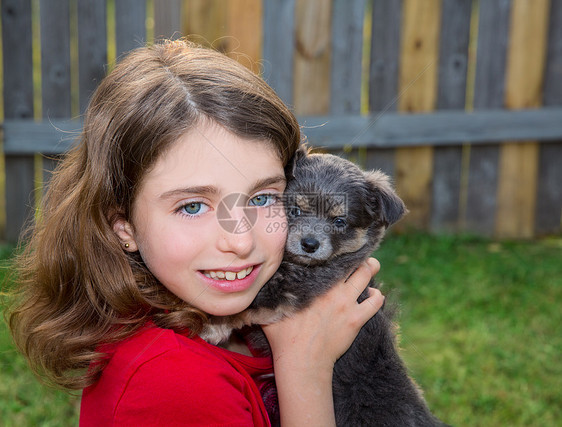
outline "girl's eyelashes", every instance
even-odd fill
[[[274,204],[280,200],[280,195],[276,194],[260,194],[253,197],[249,200],[249,204],[250,206],[259,207],[266,207]]]
[[[201,215],[205,213],[211,208],[203,202],[193,201],[192,202],[188,202],[182,205],[177,208],[176,212],[189,217],[195,217]]]
[[[187,201],[175,209],[175,213],[192,218],[200,216],[212,209],[207,203],[200,201]],[[278,202],[281,198],[280,194],[263,193],[256,195],[248,200],[248,205],[251,207],[265,207],[270,206]]]

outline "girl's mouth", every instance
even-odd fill
[[[206,277],[211,278],[217,280],[223,280],[232,281],[238,279],[240,280],[243,279],[250,274],[253,270],[255,266],[251,266],[236,272],[232,271],[214,270],[206,270],[202,272]]]
[[[225,292],[227,293],[244,291],[252,287],[258,275],[261,265],[257,264],[241,269],[235,269],[239,271],[225,270],[200,270],[201,276],[207,285],[221,292]]]

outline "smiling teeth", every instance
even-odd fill
[[[238,272],[226,271],[213,271],[209,270],[204,272],[204,276],[214,279],[225,280],[232,281],[236,279],[243,279],[253,271],[253,265],[247,268]]]

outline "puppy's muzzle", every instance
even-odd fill
[[[308,236],[301,239],[301,247],[306,253],[310,253],[311,254],[317,251],[317,250],[320,246],[320,243],[316,238]]]

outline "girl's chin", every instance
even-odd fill
[[[240,313],[246,309],[250,305],[251,301],[246,304],[234,305],[226,307],[223,306],[219,307],[214,307],[208,310],[205,310],[206,313],[212,316],[217,316],[219,317],[235,315]]]
[[[240,294],[237,295],[231,294],[222,295],[214,301],[216,303],[207,304],[206,307],[200,307],[208,314],[214,316],[227,316],[236,315],[247,309],[254,299],[257,293],[251,292],[247,292],[242,295]]]

